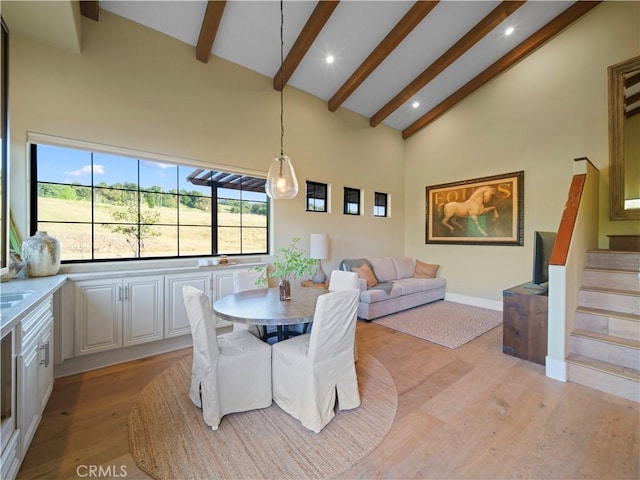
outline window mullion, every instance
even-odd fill
[[[211,241],[211,248],[212,254],[217,255],[219,252],[219,241],[218,234],[219,230],[218,205],[218,187],[212,184],[211,199],[211,226],[212,230]]]

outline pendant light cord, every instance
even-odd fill
[[[284,21],[283,8],[283,0],[280,0],[280,11],[281,15],[280,34],[280,58],[281,62],[280,75],[280,109],[281,137],[280,141],[281,145],[281,149],[280,156],[282,157],[284,154],[284,150],[283,146],[284,142],[284,117],[283,96],[283,92],[284,88],[283,81],[284,48],[283,35],[283,25]]]

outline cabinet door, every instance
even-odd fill
[[[33,341],[23,347],[22,353],[18,357],[18,397],[17,401],[18,409],[18,427],[21,432],[21,441],[20,452],[25,453],[28,448],[38,426],[40,418],[40,401],[38,393],[39,381],[38,377],[40,365],[39,362],[39,342]]]
[[[122,281],[118,280],[91,280],[76,282],[75,287],[75,302],[76,306],[75,319],[75,352],[76,356],[116,349],[123,347],[122,334]]]
[[[165,338],[167,338],[190,334],[191,331],[184,303],[182,289],[187,284],[204,292],[211,298],[211,272],[204,272],[199,274],[192,274],[194,273],[167,275],[165,277],[165,290],[167,293],[165,297],[166,304],[165,309]]]
[[[124,290],[123,297],[123,313],[124,347],[154,341],[163,340],[163,309],[164,305],[163,298],[164,285],[161,277],[136,277],[124,280],[123,285]]]
[[[503,352],[517,357],[544,365],[547,352],[547,315],[548,297],[544,295],[538,295],[525,292],[515,292],[511,288],[503,293]]]
[[[212,299],[214,303],[217,299],[234,292],[233,273],[229,272],[219,273],[214,276],[215,282],[214,295]],[[218,327],[223,326],[232,325],[232,322],[227,321],[216,317],[217,322],[216,323]]]
[[[213,302],[222,297],[234,293],[233,273],[238,271],[245,272],[250,270],[247,268],[237,268],[232,271],[219,272],[215,272],[213,277],[214,279],[214,294],[212,300]],[[217,318],[217,327],[232,325],[232,322],[231,322]]]
[[[53,377],[53,326],[51,323],[44,331],[39,342],[39,355],[38,386],[38,397],[40,401],[39,410],[41,413],[44,409],[52,391],[54,382]]]

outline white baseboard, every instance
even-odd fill
[[[485,308],[498,311],[503,311],[503,305],[502,301],[489,300],[487,299],[446,292],[445,295],[445,300],[463,304]]]
[[[54,378],[62,377],[100,368],[143,358],[159,354],[190,347],[192,346],[192,339],[191,335],[182,335],[182,336],[156,342],[152,342],[131,347],[77,357],[65,360],[63,363],[54,365]]]
[[[567,372],[567,365],[566,361],[559,360],[546,356],[545,361],[545,373],[547,377],[563,382],[567,382],[568,377]]]

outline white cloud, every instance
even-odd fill
[[[68,171],[64,173],[74,178],[81,178],[91,174],[91,165],[86,165],[75,171]],[[99,175],[103,175],[105,170],[103,165],[96,164],[93,167],[94,174]]]
[[[176,165],[172,164],[164,163],[155,161],[151,161],[141,160],[142,163],[147,166],[151,168],[167,169],[176,167]]]

